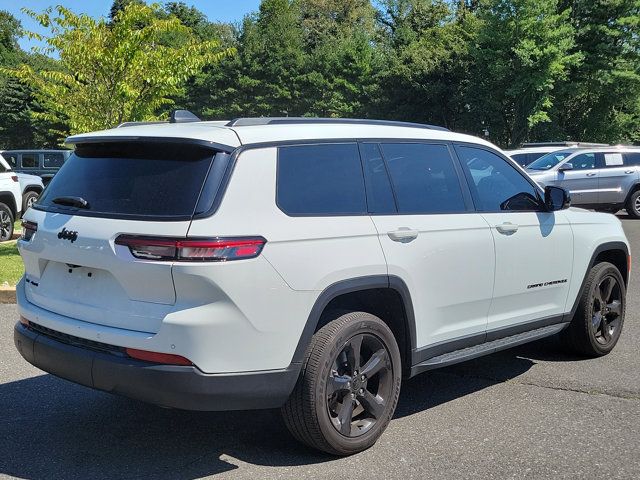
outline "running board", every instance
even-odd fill
[[[411,370],[411,377],[425,371],[431,370],[462,362],[520,345],[544,338],[555,334],[563,330],[569,323],[560,323],[498,339],[475,346],[465,348],[433,357],[418,364],[413,366]]]

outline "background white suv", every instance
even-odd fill
[[[22,209],[22,195],[18,176],[17,176],[0,156],[0,241],[6,241],[12,239],[14,222],[20,216]]]
[[[288,428],[301,442],[333,454],[351,454],[373,445],[394,414],[402,378],[561,332],[566,345],[587,356],[605,355],[615,347],[623,325],[630,253],[619,219],[609,215],[571,209],[565,191],[556,187],[539,188],[516,164],[488,142],[440,128],[394,122],[312,119],[241,119],[228,122],[178,122],[175,115],[172,123],[132,126],[68,138],[77,147],[36,205],[27,212],[23,238],[17,242],[27,270],[17,289],[20,320],[15,329],[15,344],[26,360],[47,371],[80,384],[169,407],[209,410],[281,407]]]

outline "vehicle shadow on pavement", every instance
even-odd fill
[[[25,479],[48,478],[82,479],[103,478],[137,478],[141,477],[189,480],[241,468],[243,463],[271,466],[292,466],[334,461],[334,457],[318,453],[298,444],[287,432],[276,410],[245,412],[193,412],[165,409],[88,389],[47,374],[0,385],[0,473]],[[408,416],[514,378],[530,369],[536,362],[520,355],[523,349],[515,349],[419,376],[404,382],[395,418]],[[551,344],[538,342],[531,348],[538,352],[553,348]]]

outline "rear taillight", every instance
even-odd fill
[[[33,236],[36,232],[38,227],[37,223],[23,220],[21,223],[22,229],[22,233],[20,238],[25,241],[30,241]]]
[[[197,239],[178,239],[125,235],[121,235],[114,240],[117,245],[127,246],[133,256],[140,259],[166,261],[198,262],[217,261],[226,261],[255,258],[260,254],[266,241],[263,237],[256,237]]]
[[[14,182],[19,182],[19,180],[18,176],[14,175],[12,175],[11,178]]]
[[[124,350],[128,356],[132,358],[149,362],[172,365],[180,365],[189,366],[194,364],[191,361],[184,357],[178,355],[161,353],[127,348]]]

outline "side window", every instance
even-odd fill
[[[395,213],[396,209],[394,197],[386,167],[378,144],[368,143],[362,143],[360,148],[363,164],[367,194],[368,211],[373,214]]]
[[[596,169],[596,154],[592,153],[586,153],[575,156],[568,161],[573,165],[573,170],[579,170]]]
[[[462,146],[456,146],[456,150],[460,158],[467,175],[477,209],[486,212],[515,211],[536,211],[541,209],[541,201],[536,188],[514,167],[496,154],[481,148]]]
[[[624,154],[624,161],[625,165],[633,166],[637,166],[640,165],[640,152],[630,152]]]
[[[44,153],[44,157],[43,164],[44,168],[60,168],[64,162],[64,155],[61,153]]]
[[[464,212],[466,208],[459,178],[454,166],[453,160],[446,145],[436,144],[402,143],[383,143],[382,149],[392,182],[399,213],[418,214]]]
[[[284,213],[294,215],[357,215],[367,213],[363,173],[357,144],[352,144],[324,144],[280,147],[278,153],[277,182],[277,203]]]
[[[25,154],[22,154],[22,168],[37,168],[38,166],[38,154],[27,153],[23,153]]]
[[[613,152],[611,153],[604,153],[603,158],[604,168],[619,168],[624,166],[624,162],[622,153],[618,152]]]
[[[18,159],[17,154],[6,153],[2,153],[3,158],[7,161],[11,168],[16,168],[17,166],[17,161]]]

